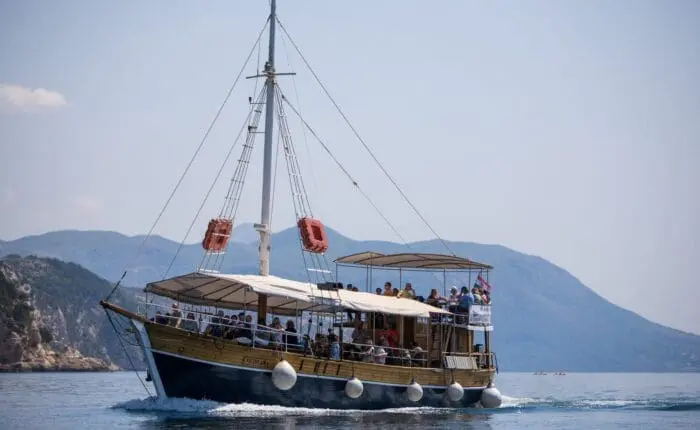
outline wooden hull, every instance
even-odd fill
[[[145,327],[155,367],[153,374],[161,380],[164,396],[212,400],[229,403],[249,403],[298,407],[354,409],[381,409],[411,406],[454,407],[469,407],[479,401],[482,392],[493,376],[493,370],[481,371],[416,368],[382,365],[352,361],[319,359],[302,355],[240,345],[235,342],[187,332],[158,324],[146,323]],[[281,359],[287,360],[297,372],[297,382],[290,390],[282,391],[275,387],[271,379],[271,371]],[[354,375],[364,383],[364,393],[357,399],[351,399],[344,394],[345,382]],[[453,378],[464,387],[464,396],[460,402],[449,402],[445,391]],[[423,388],[423,398],[415,404],[406,397],[406,386],[415,379]]]
[[[493,378],[495,370],[458,370],[406,367],[342,360],[319,359],[303,355],[241,345],[236,342],[188,332],[147,321],[139,316],[110,304],[102,304],[107,308],[129,318],[139,339],[158,395],[162,397],[179,397],[212,400],[225,403],[246,403],[300,407],[344,409],[380,409],[425,406],[429,407],[460,408],[473,406],[479,401],[482,392]],[[287,360],[297,372],[297,382],[290,390],[283,391],[276,388],[271,379],[272,368],[282,359]],[[351,399],[345,393],[345,382],[354,376],[362,381],[365,390],[359,398]],[[464,396],[459,402],[449,401],[446,393],[447,387],[454,380],[464,387]],[[407,398],[406,387],[414,380],[423,387],[423,398],[417,402],[412,402]]]
[[[407,399],[405,386],[394,386],[375,384],[363,379],[364,391],[358,399],[351,399],[344,394],[346,379],[335,379],[299,374],[296,384],[289,391],[281,391],[273,385],[269,372],[260,371],[193,360],[189,358],[154,352],[155,362],[166,392],[169,397],[183,397],[195,399],[207,399],[225,403],[246,403],[295,407],[341,409],[385,409],[411,406],[452,407],[469,407],[479,401],[482,389],[465,389],[465,394],[461,402],[449,402],[444,389],[424,388],[423,398],[415,404]]]

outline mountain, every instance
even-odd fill
[[[498,245],[487,245],[465,242],[448,242],[456,254],[493,265],[495,269],[489,277],[493,288],[493,346],[502,370],[518,371],[549,370],[584,371],[700,371],[700,337],[656,324],[605,300],[563,269],[537,256],[526,255]],[[61,231],[4,242],[0,253],[33,254],[75,262],[113,282],[121,276],[123,266],[132,259],[144,237],[129,237],[113,232],[79,231]],[[160,237],[152,237],[123,281],[127,285],[140,285],[161,278],[179,244]],[[299,280],[315,280],[316,272],[307,272],[302,261],[296,229],[288,229],[272,235],[271,271],[276,275]],[[335,270],[332,261],[338,256],[369,250],[381,252],[407,252],[405,245],[379,241],[354,241],[329,228],[327,234],[331,248],[327,257],[331,270]],[[443,275],[403,272],[400,280],[397,271],[373,271],[371,290],[389,280],[395,285],[409,280],[424,295],[434,286],[443,292]],[[255,273],[257,269],[257,242],[232,242],[229,246],[223,271],[238,273]],[[184,245],[168,276],[191,272],[200,261],[202,253],[200,244]],[[367,277],[364,268],[353,269],[340,268],[338,272],[343,283],[351,282],[364,290]],[[418,252],[444,252],[438,240],[410,244],[412,250]],[[458,286],[470,284],[473,280],[449,276],[447,282]]]
[[[54,259],[9,255],[0,260],[0,370],[11,371],[20,370],[43,371],[66,370],[113,370],[130,367],[115,333],[105,317],[104,311],[97,303],[112,290],[111,284],[78,265]],[[113,300],[127,307],[137,306],[134,297],[137,290],[123,289],[115,294]],[[141,364],[141,357],[135,357],[135,364]]]

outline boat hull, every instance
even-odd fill
[[[158,396],[162,398],[172,397],[213,400],[224,403],[246,403],[298,407],[375,410],[410,406],[456,408],[470,407],[479,402],[483,391],[494,377],[495,369],[442,369],[394,366],[343,360],[331,360],[298,354],[240,345],[235,342],[181,330],[148,321],[137,315],[104,302],[104,306],[130,319],[134,332],[141,347]],[[290,390],[280,390],[274,386],[271,376],[275,365],[281,360],[287,360],[298,375],[296,383]],[[364,387],[362,395],[355,400],[345,394],[345,384],[354,376],[361,380]],[[424,394],[418,402],[411,402],[406,395],[407,386],[413,381],[420,383]],[[460,401],[450,401],[447,395],[447,388],[454,380],[464,388],[464,395]]]
[[[436,407],[471,407],[479,401],[483,388],[465,388],[464,396],[460,402],[452,402],[448,400],[445,388],[435,388],[423,387],[423,398],[418,402],[411,402],[406,395],[406,386],[375,383],[363,381],[364,391],[358,399],[351,399],[345,393],[345,379],[299,374],[295,385],[287,391],[276,389],[271,378],[271,372],[255,370],[192,359],[167,353],[153,352],[153,357],[167,397],[182,397],[194,399],[203,399],[226,403],[247,403],[293,407],[376,410],[411,406]]]

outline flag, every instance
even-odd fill
[[[477,282],[481,288],[485,289],[486,291],[490,293],[491,291],[491,287],[489,283],[480,275],[478,275],[477,278]]]

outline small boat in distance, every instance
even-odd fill
[[[123,309],[108,298],[100,302],[110,318],[126,319],[132,329],[119,334],[132,336],[143,353],[158,398],[177,397],[235,403],[345,409],[380,409],[410,406],[424,406],[460,408],[478,405],[489,408],[501,406],[501,395],[493,384],[497,369],[496,355],[491,349],[490,265],[454,255],[412,252],[385,254],[371,250],[335,258],[333,271],[326,255],[332,249],[321,222],[313,217],[286,117],[286,108],[301,116],[281,90],[277,78],[286,74],[275,72],[275,33],[278,25],[292,41],[276,15],[276,0],[270,0],[271,11],[265,27],[269,27],[268,58],[262,71],[250,78],[264,78],[265,84],[256,96],[250,98],[250,110],[243,129],[248,132],[220,214],[209,222],[202,243],[203,259],[194,272],[153,281],[145,285],[146,305],[136,310]],[[259,232],[259,274],[221,274],[223,263],[255,141],[258,134],[264,134],[263,182],[261,220],[254,228]],[[305,282],[270,275],[270,225],[272,210],[274,136],[279,136],[278,151],[285,160],[293,198],[301,255],[309,275]],[[378,294],[371,286],[377,270],[398,272],[400,287],[407,273],[435,273],[442,277],[443,297],[434,288],[427,299],[418,296],[409,283],[397,294],[388,281]],[[367,276],[363,291],[339,280],[338,267],[361,270]],[[447,294],[447,278],[456,273],[462,280],[462,294]],[[300,116],[301,121],[330,155],[330,151]],[[264,132],[257,131],[264,111]],[[352,181],[349,174],[331,153],[332,158]],[[164,305],[163,299],[173,300],[172,306]],[[272,128],[278,119],[278,134]]]

